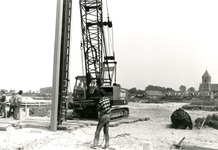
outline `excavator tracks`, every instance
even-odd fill
[[[91,119],[89,118],[97,119],[97,114],[92,114],[91,111],[92,113],[95,109],[90,106],[86,106],[85,108],[75,108],[74,106],[73,111],[74,109],[73,113],[72,113],[68,115],[68,119],[70,118],[74,119],[72,118],[81,118],[86,119],[84,118]],[[120,120],[126,118],[130,117],[129,116],[129,108],[127,107],[112,107],[111,110],[110,116],[110,120]],[[90,115],[87,115],[88,114]]]
[[[129,115],[129,109],[126,107],[122,108],[112,108],[111,113],[111,118],[109,119],[114,120],[119,120],[125,118],[127,118]]]

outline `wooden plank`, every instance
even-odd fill
[[[146,118],[140,118],[139,121],[147,121],[151,119],[148,117],[144,117]]]
[[[0,129],[1,131],[5,131],[8,126],[12,126],[16,128],[16,129],[20,129],[28,127],[35,128],[47,128],[51,129],[50,120],[49,118],[45,117],[29,117],[24,120],[15,120],[11,118],[1,119],[0,122]],[[97,126],[98,122],[96,119],[80,119],[76,120],[68,120],[64,122],[63,122],[62,126],[57,126],[56,130],[75,130],[79,128],[83,128],[89,126]],[[119,124],[134,123],[138,121],[146,121],[150,119],[151,118],[146,117],[142,117],[130,116],[130,117],[123,119],[112,120],[109,124],[110,127],[115,127],[121,125]]]
[[[115,127],[120,125],[122,123],[118,122],[110,122],[109,125],[109,127]]]
[[[194,146],[190,145],[182,145],[182,149],[187,150],[218,150],[218,149],[209,148],[205,147]]]
[[[0,131],[6,131],[7,127],[13,126],[11,124],[7,123],[1,123],[0,126]]]

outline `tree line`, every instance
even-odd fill
[[[138,89],[135,87],[134,87],[130,89],[129,90],[130,94],[144,94],[145,91],[160,91],[164,93],[166,93],[172,91],[177,91],[173,89],[168,87],[164,87],[151,85],[148,85],[145,89],[145,90]],[[182,92],[187,91],[195,91],[195,88],[193,87],[191,87],[187,89],[186,86],[182,85],[180,85],[179,90],[180,91],[184,91]]]
[[[37,91],[30,90],[28,91],[24,91],[24,93],[39,93],[37,92],[44,93],[52,93],[52,87],[42,87],[44,88],[40,88],[40,90],[36,92]],[[16,93],[16,90],[12,89],[9,90],[5,89],[0,89],[1,92],[2,90],[6,92],[4,93],[10,93],[8,94]]]
[[[145,94],[143,93],[147,90],[152,91],[160,91],[164,93],[171,91],[175,91],[174,89],[167,87],[156,86],[152,85],[148,85],[145,89],[145,90],[138,89],[135,87],[134,87],[130,89],[129,90],[130,94]],[[40,88],[39,91],[41,93],[50,93],[51,95],[52,91],[52,87],[42,87],[44,88]],[[187,89],[186,86],[182,85],[180,85],[179,90],[180,91],[195,91],[195,88],[193,87],[191,87]],[[15,90],[11,89],[12,90],[0,89],[3,90],[7,93],[15,93]],[[27,93],[36,93],[35,91],[29,90],[28,92],[24,92]]]

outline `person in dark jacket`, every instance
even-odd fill
[[[103,149],[107,149],[109,146],[109,132],[108,134],[109,129],[110,113],[111,112],[110,105],[110,101],[108,97],[105,97],[105,91],[102,89],[100,89],[99,92],[100,99],[97,106],[98,115],[99,121],[98,119],[98,124],[96,130],[93,145],[92,144],[91,148],[96,149],[98,147],[99,139],[100,132],[103,127],[105,142],[105,147],[104,145]]]
[[[8,119],[11,115],[12,113],[14,117],[14,112],[15,102],[16,96],[15,95],[17,94],[13,93],[12,94],[12,95],[10,99],[9,100],[9,106]]]
[[[1,107],[0,112],[2,112],[3,110],[4,116],[3,114],[3,118],[6,118],[6,96],[4,91],[2,89],[1,94],[1,100],[0,104],[1,102]]]
[[[15,100],[14,113],[13,117],[15,120],[19,120],[18,116],[20,108],[22,101],[22,96],[20,96],[24,93],[23,92],[21,89],[16,96]]]

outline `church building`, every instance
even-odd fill
[[[206,91],[214,93],[212,94],[217,94],[218,92],[218,84],[212,84],[211,81],[211,77],[207,70],[206,70],[202,77],[202,82],[199,87],[199,91]]]

